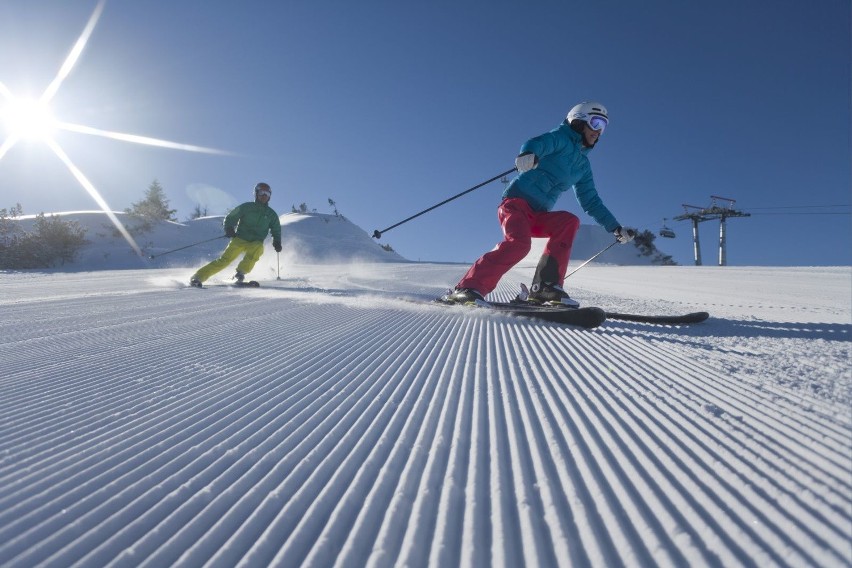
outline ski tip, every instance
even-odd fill
[[[628,313],[607,312],[607,317],[610,319],[652,324],[673,325],[685,325],[699,323],[707,320],[711,315],[707,312],[702,311],[679,315],[648,315]]]

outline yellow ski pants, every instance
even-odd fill
[[[193,277],[203,282],[229,265],[241,254],[245,254],[237,267],[237,271],[243,274],[249,273],[261,256],[264,248],[263,241],[247,241],[237,237],[233,237],[219,258],[200,268]]]

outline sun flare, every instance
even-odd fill
[[[5,103],[0,110],[0,116],[7,132],[7,136],[24,140],[39,140],[43,141],[51,139],[57,127],[57,123],[48,104],[38,99],[24,98],[13,98]]]
[[[40,98],[16,97],[5,84],[0,81],[0,125],[5,131],[5,138],[0,146],[0,161],[21,140],[44,142],[64,164],[81,185],[100,206],[139,257],[144,258],[141,249],[113,212],[104,198],[54,139],[53,135],[58,129],[139,144],[192,152],[226,155],[231,153],[221,150],[138,135],[104,130],[57,120],[51,111],[50,104],[63,82],[68,77],[80,58],[92,34],[104,8],[106,0],[99,0],[82,33],[75,43],[57,74]]]

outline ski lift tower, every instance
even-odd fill
[[[682,204],[685,214],[672,218],[677,221],[690,219],[692,221],[693,229],[694,258],[696,266],[701,266],[702,264],[698,226],[699,223],[710,219],[702,215],[703,208],[686,204]]]
[[[734,210],[734,206],[735,200],[718,196],[711,196],[711,208],[712,214],[718,217],[720,221],[719,244],[719,266],[727,266],[726,249],[726,219],[729,217],[747,217],[751,214]],[[726,202],[725,206],[718,206],[716,200]]]
[[[702,263],[700,251],[698,227],[699,222],[716,219],[720,219],[719,246],[719,256],[718,260],[719,266],[727,266],[726,249],[726,218],[731,217],[747,217],[751,214],[735,210],[733,206],[736,200],[717,196],[711,196],[711,207],[704,208],[683,204],[685,214],[672,218],[676,220],[691,220],[693,224],[693,233],[695,265],[699,267]],[[726,202],[724,206],[719,206],[718,201]]]

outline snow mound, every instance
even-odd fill
[[[61,271],[90,271],[124,269],[195,267],[217,258],[228,243],[222,231],[224,215],[203,217],[183,222],[159,221],[152,223],[148,229],[143,229],[138,218],[122,212],[112,212],[130,232],[145,257],[140,258],[103,211],[77,211],[45,214],[59,216],[63,222],[76,222],[85,232],[86,244],[80,249],[73,260],[54,269]],[[341,216],[318,214],[285,214],[280,216],[282,224],[282,262],[320,264],[354,262],[407,262],[399,253],[385,250],[371,239],[366,232]],[[266,252],[260,261],[263,266],[278,261],[269,236],[266,240]],[[20,229],[27,232],[35,231],[35,215],[17,217]]]
[[[222,227],[223,215],[203,217],[182,222],[158,221],[145,228],[138,218],[122,212],[112,213],[128,229],[144,256],[140,258],[103,211],[75,211],[45,214],[58,215],[64,222],[75,222],[84,230],[87,242],[72,261],[54,268],[60,271],[90,271],[123,269],[196,267],[217,258],[227,244]],[[279,264],[346,264],[409,261],[392,250],[386,250],[364,230],[342,216],[316,213],[288,213],[281,215],[283,252],[276,256],[269,237],[266,241],[266,250],[260,265],[277,273]],[[596,225],[582,225],[577,233],[571,256],[573,264],[583,262],[613,243],[615,237]],[[633,245],[613,246],[596,259],[595,263],[619,265],[649,265],[659,263],[655,257],[644,255]],[[547,239],[533,239],[532,250],[519,267],[536,266]],[[35,215],[27,215],[16,219],[21,230],[29,232],[35,230]]]
[[[292,263],[310,264],[315,263],[326,264],[330,262],[337,263],[366,262],[406,262],[404,258],[394,251],[387,251],[379,245],[362,229],[340,215],[289,213],[281,216],[283,254]]]

